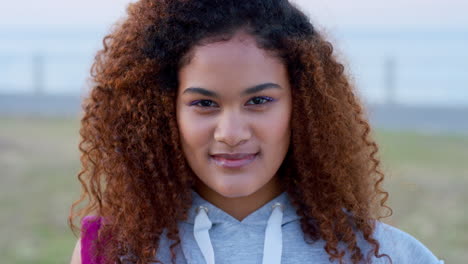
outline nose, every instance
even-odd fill
[[[251,131],[248,119],[238,113],[230,112],[224,112],[220,117],[214,133],[214,139],[219,142],[223,142],[231,147],[234,147],[243,143],[244,142],[249,140],[251,136]]]

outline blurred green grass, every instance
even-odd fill
[[[0,117],[0,166],[1,170],[0,185],[0,253],[3,263],[68,263],[76,240],[66,224],[71,203],[79,196],[80,186],[76,178],[80,168],[78,147],[79,139],[79,120],[67,118],[26,118]],[[395,132],[376,130],[374,136],[380,147],[380,156],[383,170],[386,175],[384,187],[390,194],[389,204],[394,211],[393,216],[382,220],[411,234],[423,243],[435,254],[448,263],[461,263],[468,258],[468,237],[464,233],[468,228],[468,217],[465,204],[468,200],[468,194],[464,191],[468,185],[468,136],[454,135],[434,135],[411,132]]]

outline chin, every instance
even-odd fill
[[[226,189],[217,191],[217,193],[224,197],[229,198],[236,198],[245,197],[250,195],[255,192],[247,188],[235,188],[233,189]]]

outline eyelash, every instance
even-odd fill
[[[261,104],[251,104],[254,105],[262,105],[267,104],[273,101],[275,101],[276,100],[272,98],[267,96],[256,96],[258,97],[254,97],[249,100],[250,102],[253,98],[254,99],[258,98],[266,100],[266,102]],[[203,99],[201,100],[197,100],[190,103],[190,106],[195,106],[203,108],[208,108],[211,106],[205,106],[197,105],[201,102],[203,101],[207,101],[214,102],[211,100],[207,99]]]

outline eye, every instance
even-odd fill
[[[201,108],[205,108],[216,107],[216,103],[211,100],[205,99],[201,99],[203,100],[197,100],[190,103],[190,106],[196,106]],[[274,99],[270,97],[266,96],[257,96],[259,97],[254,97],[249,100],[248,102],[253,102],[253,104],[247,104],[250,105],[263,105],[272,101],[274,101]]]
[[[204,100],[200,100],[192,101],[194,102],[190,103],[190,106],[198,106],[203,108],[210,107],[210,104],[215,102],[210,100],[202,99]]]
[[[254,97],[248,101],[256,102],[253,104],[255,105],[262,105],[272,101],[274,101],[274,99],[270,97],[265,96],[262,96],[258,97]]]

